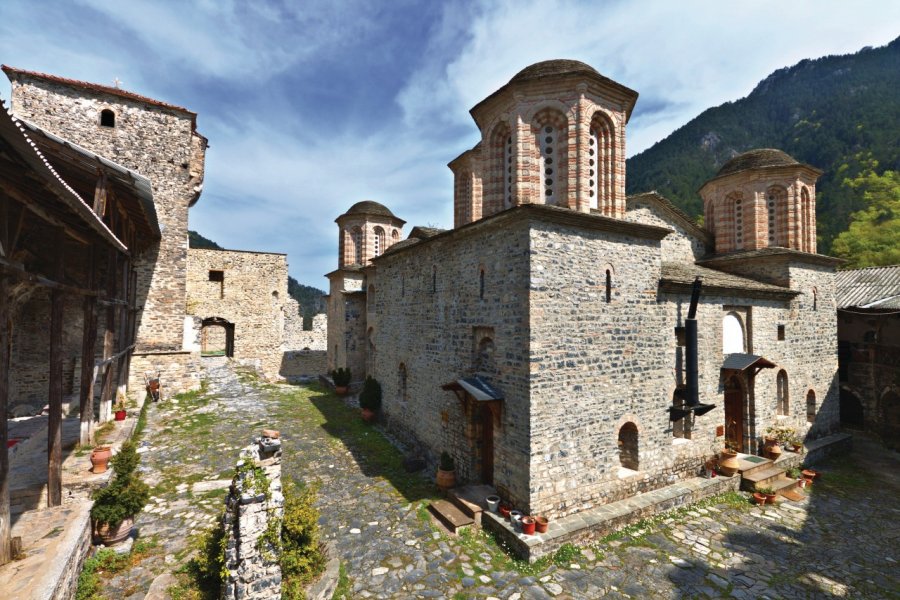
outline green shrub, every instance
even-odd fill
[[[98,523],[104,523],[114,528],[127,518],[132,517],[141,511],[149,499],[150,494],[148,485],[142,481],[136,472],[141,457],[136,453],[136,445],[131,440],[124,442],[119,452],[110,461],[114,470],[114,478],[108,485],[95,491],[93,495],[94,504],[91,509],[91,517]]]
[[[331,371],[331,376],[335,386],[338,387],[345,387],[349,385],[352,379],[352,374],[349,368],[341,367]]]
[[[371,376],[367,376],[359,397],[359,404],[362,409],[367,409],[376,412],[380,409],[382,401],[382,389],[380,384],[376,379]]]
[[[284,512],[281,534],[282,550],[280,560],[283,580],[282,585],[283,597],[287,600],[303,598],[303,586],[311,581],[318,575],[324,571],[326,560],[319,538],[319,530],[318,525],[319,513],[314,504],[316,489],[312,487],[300,487],[290,482],[285,485],[284,493],[285,497]]]

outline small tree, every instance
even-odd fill
[[[94,504],[91,509],[91,515],[95,522],[104,523],[113,528],[117,527],[126,519],[135,515],[141,511],[149,499],[149,487],[140,478],[136,471],[140,458],[134,442],[130,440],[124,443],[119,451],[110,461],[114,471],[114,479],[106,487],[96,490],[93,494]]]
[[[380,384],[376,379],[371,376],[367,376],[359,397],[359,402],[360,408],[376,412],[380,409],[382,401],[382,389]]]

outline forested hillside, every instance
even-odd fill
[[[314,287],[301,284],[289,275],[288,280],[288,294],[297,301],[300,307],[300,312],[304,317],[304,326],[308,329],[313,315],[325,312],[326,308],[324,298],[325,292]],[[195,231],[189,231],[189,247],[196,248],[222,250],[223,248],[213,241],[206,238]]]
[[[825,171],[817,186],[819,252],[830,252],[834,238],[849,227],[852,213],[870,208],[866,199],[866,185],[852,185],[872,173],[900,170],[900,44],[899,38],[885,47],[864,49],[854,54],[802,61],[794,66],[776,71],[759,83],[747,97],[705,111],[662,141],[627,161],[627,192],[631,194],[655,189],[692,215],[702,215],[702,204],[696,190],[732,156],[754,148],[771,147],[782,149],[797,159]]]

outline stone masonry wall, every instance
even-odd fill
[[[137,352],[181,350],[184,309],[187,248],[188,206],[201,192],[204,170],[205,141],[194,129],[195,115],[186,111],[152,104],[78,86],[39,79],[22,74],[12,76],[12,107],[14,114],[126,167],[137,171],[151,180],[162,239],[134,259],[138,277]],[[100,126],[100,111],[108,108],[115,112],[115,128]]]
[[[266,452],[263,445],[267,442],[267,437],[256,441],[242,450],[226,503],[226,509],[223,518],[226,537],[225,566],[229,573],[223,584],[222,598],[228,600],[276,600],[280,598],[282,577],[275,546],[267,539],[270,535],[280,539],[284,505],[281,478],[281,459],[280,440],[276,440],[278,449],[273,453]],[[266,479],[262,482],[251,474],[251,465],[261,469]],[[259,485],[265,485],[265,489],[260,489]]]
[[[296,310],[296,304],[288,302],[286,256],[282,254],[220,250],[190,249],[188,256],[187,283],[187,313],[204,319],[218,317],[234,324],[234,356],[236,360],[260,365],[263,372],[270,377],[276,376],[281,366],[282,348],[286,310]],[[210,272],[221,272],[222,281],[213,281]],[[218,327],[208,329],[224,329]]]
[[[529,493],[530,420],[528,402],[528,282],[529,242],[526,222],[520,221],[492,229],[480,228],[463,237],[434,239],[421,247],[386,255],[375,263],[374,294],[369,293],[369,323],[374,333],[374,374],[384,389],[382,412],[392,430],[404,441],[418,445],[433,462],[444,449],[454,457],[459,481],[480,482],[478,414],[466,415],[454,392],[442,390],[440,386],[478,372],[504,395],[500,423],[494,430],[494,486],[518,506],[527,504]],[[489,337],[494,342],[491,354],[479,360],[477,344]],[[406,367],[406,390],[402,389],[400,363]],[[480,297],[480,270],[484,270],[484,295]]]

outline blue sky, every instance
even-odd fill
[[[301,282],[325,289],[323,274],[337,267],[337,228],[333,220],[355,201],[373,198],[413,225],[452,226],[452,176],[445,164],[479,140],[468,110],[530,63],[553,58],[575,58],[641,93],[627,131],[629,156],[649,147],[710,106],[745,96],[765,75],[803,59],[855,51],[864,46],[880,46],[900,35],[900,2],[854,0],[724,2],[684,0],[587,1],[511,0],[442,2],[422,0],[239,1],[233,0],[1,0],[0,5],[0,63],[110,85],[118,77],[123,88],[197,111],[198,129],[210,139],[204,193],[190,215],[191,228],[229,248],[287,252],[291,274]],[[0,97],[9,100],[9,85],[0,85]]]

